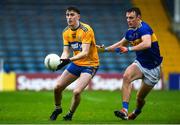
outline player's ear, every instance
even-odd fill
[[[137,18],[141,20],[141,15],[138,15]]]
[[[78,14],[78,19],[80,19],[80,14]]]

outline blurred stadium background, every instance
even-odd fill
[[[81,10],[81,21],[85,22],[91,25],[95,32],[97,44],[103,44],[107,46],[116,42],[122,38],[127,28],[125,17],[125,10],[133,5],[139,7],[142,11],[143,19],[149,23],[153,28],[159,40],[161,52],[164,58],[162,66],[163,75],[162,80],[165,84],[165,88],[180,89],[179,77],[180,69],[179,63],[180,59],[180,43],[179,39],[180,35],[180,5],[179,0],[127,0],[111,0],[113,1],[106,0],[102,1],[90,0],[92,1],[84,0],[80,0],[77,2],[73,0],[65,1],[67,0],[42,0],[38,1],[34,0],[1,0],[0,3],[0,49],[1,71],[3,66],[5,72],[11,72],[15,73],[14,75],[23,74],[52,73],[45,68],[43,62],[46,55],[50,53],[55,53],[60,55],[62,51],[62,38],[61,34],[66,25],[65,14],[65,10],[68,6],[75,5]],[[110,74],[115,73],[122,74],[127,66],[134,60],[135,54],[133,53],[121,55],[117,54],[109,54],[99,54],[101,65],[98,73]],[[4,74],[2,76],[4,82],[6,81],[3,77],[9,77]],[[2,81],[1,83],[1,91],[3,88]],[[11,84],[8,79],[8,83],[3,85]],[[10,76],[13,78],[13,75],[8,74]]]
[[[101,1],[95,0],[77,0],[79,1],[71,0],[0,0],[0,60],[1,64],[0,67],[1,71],[0,80],[0,91],[32,90],[52,90],[54,85],[54,81],[58,74],[64,70],[62,70],[55,73],[48,71],[45,67],[43,62],[46,55],[50,53],[55,53],[60,55],[63,47],[61,34],[64,28],[67,26],[65,16],[65,9],[69,6],[77,6],[81,12],[81,21],[91,25],[95,32],[96,40],[97,44],[103,44],[106,46],[113,44],[122,38],[124,34],[123,34],[127,29],[125,14],[126,9],[135,6],[141,8],[143,20],[149,23],[152,27],[158,38],[160,46],[161,53],[164,59],[163,61],[162,68],[163,75],[159,83],[155,89],[162,90],[180,90],[180,11],[180,0],[105,0]],[[135,58],[135,54],[131,53],[122,55],[107,53],[105,54],[99,54],[101,64],[97,74],[92,81],[92,82],[88,89],[99,90],[117,90],[122,85],[122,75],[125,69]],[[135,89],[139,89],[139,82],[138,80],[134,87]],[[68,88],[73,89],[73,85]]]

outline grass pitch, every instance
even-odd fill
[[[17,92],[0,92],[0,124],[9,124],[7,123],[16,124],[140,124],[155,124],[153,123],[161,124],[180,123],[180,98],[179,100],[180,91],[153,91],[147,96],[146,100],[146,104],[140,116],[136,120],[132,121],[124,121],[115,117],[113,113],[115,109],[121,109],[121,99],[119,91],[86,91],[82,94],[81,98],[81,102],[74,116],[72,121],[63,121],[62,118],[67,112],[69,108],[71,100],[72,92],[70,91],[65,91],[63,97],[62,108],[63,106],[63,112],[56,121],[49,121],[49,117],[54,108],[53,95],[53,91],[43,91],[39,92],[29,91],[21,91]],[[135,106],[135,97],[136,93],[134,91],[132,94],[131,101],[129,107],[130,107],[129,111],[131,112]]]

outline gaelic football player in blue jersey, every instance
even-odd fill
[[[115,116],[116,116],[124,120],[133,120],[140,114],[145,103],[145,98],[152,89],[160,79],[160,74],[161,68],[160,66],[162,62],[162,57],[161,57],[159,48],[158,41],[155,34],[151,28],[148,24],[141,20],[141,12],[139,8],[132,8],[126,11],[126,17],[129,28],[125,34],[124,38],[123,38],[118,42],[108,47],[97,46],[98,50],[104,52],[104,51],[108,52],[112,52],[125,53],[132,51],[136,52],[136,60],[129,66],[127,68],[124,73],[123,77],[122,94],[122,108],[123,109],[114,111]],[[142,83],[140,89],[137,94],[136,107],[133,112],[128,115],[128,108],[131,92],[132,85],[131,84],[132,80],[133,81],[137,79],[142,79]]]

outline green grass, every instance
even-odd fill
[[[71,100],[72,92],[70,91],[65,91],[63,97],[63,113],[58,118],[56,122],[49,121],[49,116],[54,109],[53,98],[53,91],[43,91],[39,92],[29,91],[20,91],[18,92],[0,92],[0,124],[4,124],[13,123],[19,124],[23,123],[30,124],[66,124],[64,123],[71,124],[140,124],[138,123],[145,124],[149,123],[152,124],[156,123],[159,124],[164,123],[168,124],[173,123],[180,123],[180,98],[179,100],[180,91],[153,91],[148,95],[147,99],[146,104],[141,115],[137,119],[133,121],[124,121],[115,117],[113,113],[115,109],[121,109],[121,99],[119,91],[85,91],[82,95],[82,100],[78,108],[76,113],[75,113],[72,121],[63,121],[62,117],[68,111]],[[130,104],[130,111],[132,111],[135,106],[135,95],[137,94],[133,91]]]

